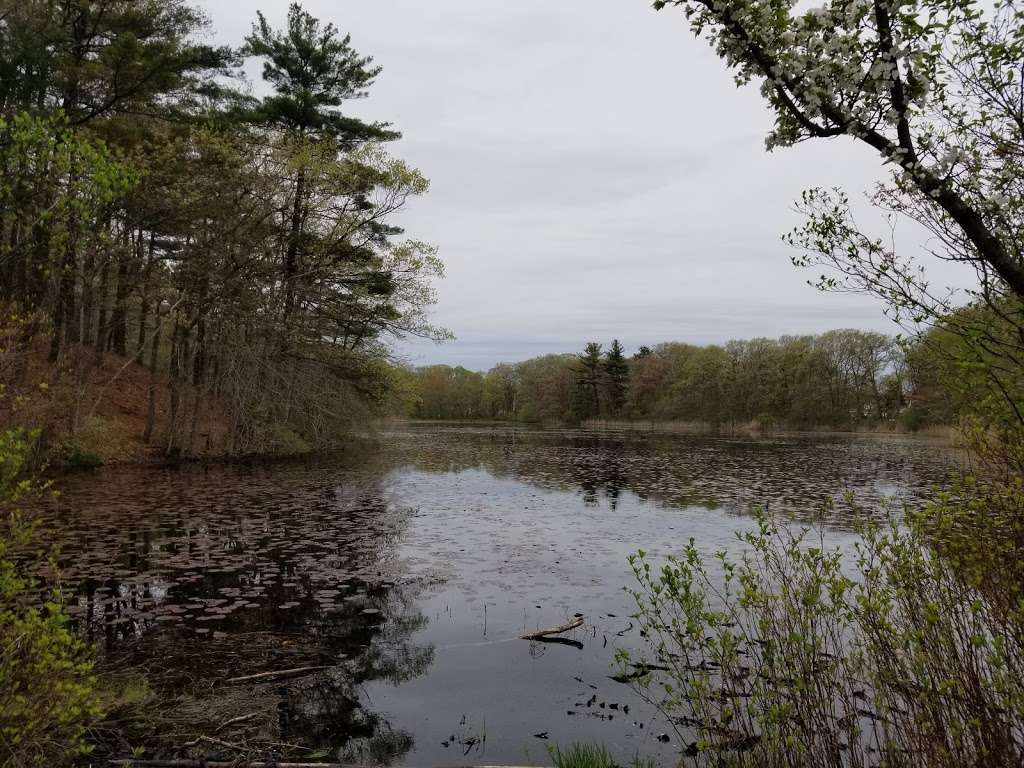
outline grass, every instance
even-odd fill
[[[573,743],[570,747],[564,750],[556,745],[552,745],[548,747],[549,754],[556,768],[621,768],[617,762],[603,745]],[[648,758],[642,758],[637,754],[629,765],[629,768],[656,768],[655,762]]]

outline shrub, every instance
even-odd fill
[[[81,469],[95,469],[101,467],[104,463],[103,459],[95,453],[81,451],[76,449],[70,453],[67,459],[69,466]]]
[[[992,585],[982,557],[995,566],[984,546],[933,548],[935,533],[958,529],[967,498],[988,509],[977,487],[970,495],[945,495],[923,513],[883,524],[866,524],[852,554],[828,546],[808,528],[795,531],[764,516],[756,532],[739,534],[747,549],[738,559],[718,552],[712,569],[692,540],[684,553],[655,569],[643,551],[630,558],[639,586],[632,591],[653,660],[620,651],[620,660],[643,673],[636,679],[640,693],[660,706],[689,744],[687,753],[697,764],[749,766],[947,766],[1020,764],[1024,751],[1024,650],[1020,602],[990,600]],[[974,557],[972,571],[964,574],[955,565]]]
[[[23,509],[26,503],[44,493],[45,487],[24,476],[31,437],[19,430],[0,433],[0,508],[3,512],[3,524],[0,530],[0,766],[57,765],[88,749],[84,739],[86,724],[101,714],[89,650],[68,629],[60,591],[42,589],[34,576],[45,565],[54,565],[40,549],[37,524]]]
[[[110,462],[116,461],[130,455],[131,445],[118,431],[113,423],[99,416],[92,415],[83,418],[69,437],[65,446],[66,460],[71,466],[85,468],[95,468]]]

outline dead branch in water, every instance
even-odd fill
[[[541,630],[521,636],[521,639],[538,640],[548,636],[561,634],[570,630],[578,628],[584,624],[584,618],[581,616],[576,616],[573,620],[565,624]]]
[[[313,672],[330,669],[333,667],[327,666],[310,666],[291,669],[272,671],[227,679],[227,683],[232,684],[247,682],[262,682],[276,679],[299,676]]]

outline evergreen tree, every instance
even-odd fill
[[[578,368],[576,380],[576,398],[575,409],[577,418],[582,419],[594,418],[600,415],[600,407],[601,403],[600,394],[603,377],[602,354],[602,346],[595,342],[591,342],[586,345],[584,352],[578,357]]]
[[[629,382],[630,370],[620,343],[616,338],[604,358],[603,369],[607,392],[607,399],[610,415],[615,416],[619,415],[625,402],[626,392]]]
[[[352,48],[350,35],[341,36],[334,24],[323,25],[297,3],[292,3],[289,8],[285,31],[274,30],[262,13],[258,12],[258,19],[246,41],[241,54],[264,59],[263,79],[272,86],[274,93],[262,100],[252,113],[252,117],[272,126],[291,131],[308,138],[334,140],[350,148],[369,140],[385,141],[397,139],[401,135],[382,123],[367,123],[343,114],[341,109],[343,102],[364,97],[382,68],[373,65],[373,57],[361,56]]]
[[[48,115],[59,109],[73,128],[120,114],[129,114],[137,121],[140,115],[166,114],[194,101],[198,95],[209,96],[218,90],[212,76],[225,73],[233,57],[228,47],[216,48],[197,43],[194,36],[207,26],[204,13],[180,0],[0,0],[0,114],[7,117],[23,111],[36,115]]]
[[[307,205],[313,191],[311,156],[322,161],[343,150],[351,151],[370,141],[390,141],[401,135],[383,123],[367,123],[344,114],[341,108],[345,101],[362,98],[381,70],[372,64],[372,57],[360,56],[351,46],[350,35],[342,36],[333,24],[324,25],[295,2],[289,8],[285,31],[274,30],[260,12],[241,54],[264,59],[263,78],[274,92],[249,111],[249,119],[281,132],[290,146],[293,169],[292,192],[287,221],[282,223],[287,233],[282,239],[283,320],[287,326],[300,299],[299,272],[309,272],[308,252],[315,247],[306,228],[310,212]],[[331,259],[336,262],[369,259],[368,249],[332,243]],[[356,207],[366,203],[365,197],[373,187],[376,176],[371,168],[365,168],[365,190],[351,189]],[[398,231],[375,222],[371,227],[378,240]],[[365,280],[376,290],[386,292],[389,286],[376,275]],[[330,176],[330,170],[320,169],[321,176]],[[348,166],[358,165],[349,156]],[[360,174],[347,174],[352,180]]]

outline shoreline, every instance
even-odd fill
[[[954,447],[958,444],[959,434],[956,428],[951,426],[935,426],[916,431],[909,431],[904,429],[875,427],[842,429],[825,427],[812,428],[766,427],[748,423],[742,424],[715,426],[705,422],[659,421],[655,420],[589,420],[576,424],[553,422],[534,422],[480,419],[450,420],[401,418],[383,422],[391,425],[486,426],[545,430],[552,429],[607,431],[625,431],[638,433],[719,437],[824,437],[833,436],[856,437],[901,438],[940,443]]]

